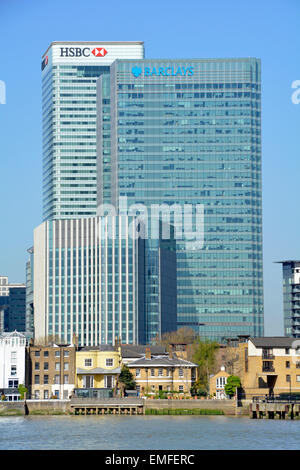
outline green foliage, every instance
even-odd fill
[[[204,385],[203,384],[199,378],[193,385],[191,388],[191,395],[194,396],[203,397],[201,396],[206,397],[208,393],[206,386]]]
[[[135,389],[136,385],[133,375],[130,371],[128,367],[125,365],[123,365],[121,372],[119,376],[119,382],[122,382],[127,390],[131,390]]]
[[[220,345],[217,342],[208,340],[208,339],[203,340],[199,338],[195,344],[195,352],[193,356],[193,362],[198,363],[199,377],[199,381],[206,390],[208,390],[209,384],[209,377],[215,367],[216,361],[216,353]]]
[[[28,390],[23,384],[19,384],[18,389],[18,391],[20,395],[20,399],[23,400],[24,398],[25,392],[27,395]]]
[[[166,392],[162,390],[159,390],[158,395],[159,399],[163,399],[167,398],[166,396]]]
[[[241,381],[239,377],[238,376],[230,375],[227,380],[227,384],[225,386],[225,393],[231,397],[235,395],[236,391],[236,388],[240,388],[241,386]]]

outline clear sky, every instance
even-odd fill
[[[144,41],[146,58],[176,58],[259,57],[262,62],[262,111],[263,191],[264,268],[265,313],[265,335],[283,335],[283,327],[281,266],[273,263],[277,260],[300,258],[300,158],[299,151],[300,129],[300,106],[292,103],[292,82],[300,79],[300,0],[153,0],[149,1],[141,0],[0,0],[0,79],[6,83],[6,104],[0,104],[0,206],[1,210],[0,241],[0,274],[9,276],[10,282],[24,282],[28,248],[32,245],[33,229],[42,222],[42,191],[41,56],[52,41]]]

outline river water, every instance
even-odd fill
[[[29,417],[0,417],[0,449],[36,450],[41,449],[68,449],[141,450],[174,450],[179,449],[186,450],[219,449],[300,449],[300,420],[293,421],[289,420],[251,420],[247,418],[239,418],[219,416],[136,416],[132,417],[120,416],[67,416]]]

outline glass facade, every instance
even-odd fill
[[[24,332],[26,328],[26,287],[22,285],[15,286],[13,285],[9,285],[9,294],[5,296],[0,296],[0,332],[12,332],[16,330],[20,332]]]
[[[174,263],[176,259],[176,251],[170,254],[168,250],[170,241],[164,241],[159,248],[159,259],[160,269],[164,272],[170,269],[172,273],[164,279],[165,289],[161,294],[161,289],[157,289],[154,305],[148,303],[147,293],[149,288],[146,272],[147,248],[144,240],[135,236],[137,220],[126,216],[116,216],[61,220],[45,222],[35,230],[34,259],[34,298],[35,338],[52,337],[70,343],[75,332],[80,346],[95,346],[101,344],[115,344],[118,339],[124,344],[145,344],[148,330],[156,335],[166,328],[176,330],[176,306],[174,299],[176,292],[176,276],[174,276]],[[146,314],[151,309],[151,324]]]
[[[178,326],[194,327],[201,335],[220,341],[239,334],[263,336],[263,287],[261,181],[261,95],[260,62],[257,58],[244,59],[172,60],[116,60],[111,67],[110,81],[111,123],[111,202],[118,208],[119,197],[127,197],[128,204],[142,204],[150,209],[153,204],[177,204],[182,208],[185,204],[204,205],[204,244],[202,249],[191,249],[185,240],[177,241],[177,304]],[[103,133],[98,125],[99,140]],[[98,159],[103,157],[98,149]],[[99,180],[99,192],[102,184]]]
[[[139,342],[136,336],[137,310],[136,303],[138,281],[136,273],[136,258],[138,251],[138,246],[132,238],[124,235],[123,239],[119,238],[119,231],[123,224],[130,223],[127,219],[119,223],[113,218],[113,227],[115,238],[111,238],[108,226],[102,227],[100,218],[88,218],[66,221],[51,221],[47,223],[48,237],[48,283],[47,328],[48,334],[62,337],[70,342],[75,331],[80,345],[114,344],[116,338],[121,338],[123,343]],[[66,243],[62,232],[67,233],[70,243]]]
[[[110,71],[108,66],[94,66],[51,65],[43,77],[43,203],[44,219],[86,217],[95,215],[97,206],[97,173],[96,150],[96,80],[102,74],[106,74]]]
[[[34,267],[33,258],[33,247],[27,250],[30,255],[30,259],[26,262],[26,332],[29,334],[34,335],[34,309],[33,296],[34,280],[33,265]]]
[[[109,76],[109,66],[115,58],[142,58],[144,54],[143,43],[125,42],[101,43],[101,48],[105,47],[105,56],[95,54],[95,43],[53,43],[43,57],[42,68],[42,101],[43,123],[43,216],[44,220],[95,216],[97,207],[97,162],[96,139],[96,81],[101,76]],[[103,115],[103,131],[108,130],[109,126],[109,94],[105,93],[101,104]],[[104,131],[103,139],[104,153],[109,160],[109,148]]]
[[[283,302],[284,324],[284,336],[291,336],[296,338],[300,338],[300,261],[296,260],[287,260],[282,262],[283,283]]]

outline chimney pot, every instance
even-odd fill
[[[151,359],[151,351],[150,347],[146,347],[145,354],[145,358],[147,359]]]

